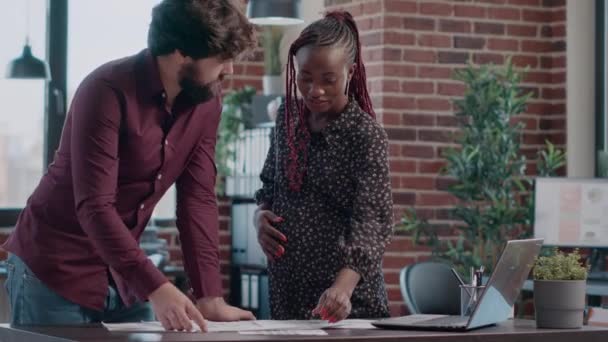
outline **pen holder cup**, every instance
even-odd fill
[[[460,285],[461,312],[461,316],[471,316],[482,294],[485,289],[485,286]]]

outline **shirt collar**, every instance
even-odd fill
[[[338,143],[345,134],[353,129],[358,123],[363,113],[357,102],[354,98],[350,97],[349,101],[341,114],[334,120],[329,123],[320,133],[324,137],[328,144]]]
[[[138,85],[137,89],[140,90],[139,95],[143,98],[153,98],[162,97],[164,94],[164,87],[161,80],[156,58],[152,55],[148,49],[145,49],[139,53],[137,57],[137,61],[135,69]]]

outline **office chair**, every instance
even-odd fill
[[[400,273],[400,289],[410,314],[435,314],[460,315],[460,288],[457,280],[451,272],[451,268],[448,264],[437,262],[421,262],[404,267]]]

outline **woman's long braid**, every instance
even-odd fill
[[[301,188],[306,170],[307,160],[307,147],[310,140],[310,132],[306,123],[306,118],[308,109],[303,105],[303,101],[298,99],[294,58],[299,49],[306,45],[321,46],[329,46],[344,47],[349,63],[354,63],[355,69],[348,85],[348,96],[355,98],[362,110],[375,118],[375,114],[367,88],[365,68],[362,62],[361,53],[361,46],[357,26],[351,14],[345,11],[334,11],[326,14],[324,18],[317,21],[308,26],[292,44],[289,50],[287,63],[286,78],[285,125],[286,126],[289,154],[285,165],[290,189],[297,192]],[[299,128],[297,135],[295,131],[294,115],[298,116],[297,120]],[[299,152],[302,157],[298,158]]]

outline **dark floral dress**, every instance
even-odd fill
[[[261,176],[263,187],[254,194],[258,204],[267,203],[275,214],[284,218],[283,222],[275,225],[288,239],[284,254],[274,262],[269,263],[271,315],[273,319],[312,319],[312,312],[322,293],[332,285],[338,272],[346,266],[362,276],[351,297],[352,309],[349,318],[370,318],[387,317],[389,313],[382,269],[382,260],[386,245],[391,239],[393,228],[392,199],[390,187],[388,157],[388,141],[384,129],[351,98],[342,114],[320,132],[313,133],[308,148],[308,160],[305,177],[300,192],[294,192],[289,189],[285,166],[288,150],[284,120],[284,107],[280,107],[272,143]],[[295,132],[301,134],[301,129],[296,125]]]

